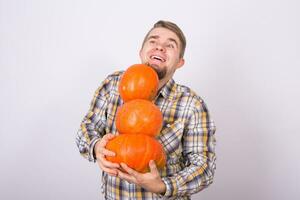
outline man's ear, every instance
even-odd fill
[[[176,69],[181,68],[183,66],[185,62],[184,58],[180,58],[178,63]]]
[[[142,50],[140,48],[139,55],[141,61],[142,59],[142,55],[141,57]]]

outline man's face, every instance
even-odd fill
[[[154,28],[149,34],[140,52],[140,56],[142,63],[150,65],[158,74],[160,81],[167,82],[173,75],[177,68],[181,67],[184,63],[184,59],[180,57],[180,48],[181,46],[180,41],[176,34],[165,28],[158,28]]]

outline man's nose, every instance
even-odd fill
[[[159,44],[156,45],[156,50],[158,50],[164,52],[165,52],[165,49],[163,45]]]

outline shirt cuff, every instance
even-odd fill
[[[95,138],[91,141],[89,151],[89,155],[90,161],[95,162],[96,162],[96,157],[94,153],[94,149],[96,142],[97,142],[102,138]]]
[[[165,184],[166,186],[166,190],[165,194],[160,196],[161,197],[164,199],[165,198],[167,198],[173,196],[176,190],[176,182],[170,178],[168,177],[163,177],[162,180]]]

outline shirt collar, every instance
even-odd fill
[[[174,80],[171,78],[161,89],[159,93],[160,94],[166,99],[173,100],[175,100],[177,97],[178,92],[177,91],[177,86]]]

